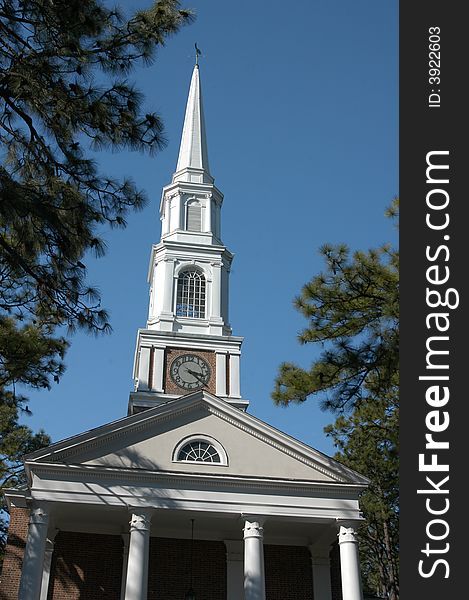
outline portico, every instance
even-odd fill
[[[162,405],[31,454],[25,462],[31,487],[22,495],[19,491],[11,501],[17,508],[28,507],[31,513],[20,591],[21,600],[46,597],[46,589],[57,581],[57,561],[50,569],[50,552],[58,531],[64,540],[70,533],[114,537],[120,540],[120,593],[123,600],[145,600],[149,592],[148,583],[154,565],[150,559],[150,545],[161,540],[188,540],[190,533],[190,519],[195,521],[196,540],[223,543],[226,577],[226,600],[266,600],[264,545],[303,548],[310,561],[311,597],[320,600],[331,600],[329,550],[339,535],[344,600],[359,600],[361,596],[357,547],[353,529],[361,520],[357,497],[366,484],[365,478],[206,392],[195,392],[171,403],[171,415]],[[207,463],[191,464],[176,459],[173,452],[179,439],[189,439],[188,431],[203,431],[207,439],[216,440],[226,451],[228,464]],[[230,441],[241,437],[246,452],[238,461],[232,453],[234,446]],[[275,479],[265,476],[261,452],[265,461],[275,466],[278,475]],[[288,477],[295,472],[304,474],[301,479]],[[257,454],[257,467],[251,457],[252,453]],[[283,459],[285,472],[278,470]]]
[[[255,522],[241,515],[237,519],[230,516],[198,514],[191,512],[197,526],[201,528],[196,540],[202,537],[206,544],[223,542],[223,558],[226,562],[226,585],[224,597],[228,600],[266,599],[265,570],[264,545],[281,547],[284,554],[286,548],[309,550],[312,568],[308,583],[311,587],[311,598],[328,600],[332,597],[329,554],[325,553],[319,562],[323,570],[318,572],[318,558],[305,543],[317,532],[327,530],[332,540],[338,524],[324,525],[286,519],[280,521],[270,520],[259,516]],[[109,511],[89,511],[90,523],[79,525],[71,519],[69,527],[82,532],[73,531],[74,537],[83,533],[83,541],[106,537],[121,541],[122,563],[114,572],[122,572],[120,594],[121,600],[140,600],[159,596],[152,586],[155,552],[150,553],[150,545],[171,540],[180,548],[183,541],[187,550],[189,542],[188,536],[189,520],[180,515],[180,528],[175,526],[178,518],[175,512],[162,509],[135,509],[129,508],[129,523],[123,523],[124,511],[117,511],[114,515]],[[63,574],[56,562],[51,574],[51,558],[54,548],[55,526],[47,530],[51,535],[42,551],[35,554],[30,552],[24,566],[19,598],[31,598],[35,587],[41,590],[38,598],[47,598],[51,588],[53,594],[61,588],[57,584]],[[62,506],[49,506],[51,521],[61,521],[66,512]],[[349,564],[343,561],[342,579],[347,582],[352,575]],[[343,598],[350,600],[358,598],[355,591],[346,584]],[[103,517],[115,516],[115,521],[102,522],[100,527],[95,526],[100,512]],[[200,579],[199,569],[195,569],[193,589],[197,592]],[[190,585],[187,575],[182,569],[179,574],[187,589]],[[70,538],[66,529],[61,530],[63,546]],[[127,526],[129,534],[117,533]],[[308,572],[302,576],[308,580]],[[86,517],[87,511],[80,511]],[[355,571],[355,579],[360,572]],[[34,531],[30,527],[31,537]],[[29,537],[28,544],[33,540]]]

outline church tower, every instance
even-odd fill
[[[152,247],[148,276],[150,287],[150,297],[147,327],[138,331],[134,364],[135,391],[130,394],[128,414],[133,414],[198,390],[205,389],[236,407],[245,410],[249,404],[240,395],[240,350],[243,338],[233,336],[229,322],[229,276],[233,256],[221,241],[221,213],[223,194],[215,185],[209,167],[199,68],[196,62],[192,74],[177,164],[171,183],[163,188],[160,202],[161,240]]]

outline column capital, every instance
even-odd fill
[[[338,540],[339,544],[345,543],[347,542],[358,543],[357,534],[357,529],[358,523],[353,521],[343,521],[337,520],[338,534]]]
[[[338,541],[339,545],[347,542],[358,543],[358,542],[355,529],[351,527],[346,528],[348,527],[341,526],[338,535]]]
[[[40,504],[42,505],[32,504],[29,520],[29,524],[42,525],[48,525],[49,519],[50,510],[47,506]]]
[[[130,532],[135,531],[150,531],[152,513],[151,509],[130,508],[131,515],[130,526]]]
[[[245,518],[245,525],[243,530],[244,534],[244,539],[253,538],[258,538],[263,539],[263,534],[264,530],[263,526],[264,522],[264,519],[252,518]]]

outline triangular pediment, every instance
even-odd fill
[[[27,463],[32,466],[36,463],[50,463],[108,469],[134,470],[251,478],[264,478],[293,481],[313,481],[325,483],[350,484],[367,486],[367,479],[330,458],[274,428],[253,416],[231,406],[226,402],[204,391],[199,391],[137,414],[133,415],[73,437],[40,450],[27,456]],[[178,460],[177,450],[187,441],[198,439],[212,441],[222,457],[219,463],[194,462]]]

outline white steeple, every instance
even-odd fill
[[[179,154],[175,173],[173,177],[173,181],[191,181],[191,173],[200,175],[202,170],[203,182],[214,182],[210,176],[208,158],[206,135],[199,71],[199,65],[196,63],[193,70],[186,109]]]
[[[196,61],[192,74],[176,170],[169,185],[163,187],[160,204],[161,238],[158,244],[153,245],[149,268],[150,297],[147,327],[138,331],[134,370],[136,389],[131,395],[129,411],[133,412],[173,399],[202,384],[207,390],[237,407],[245,410],[248,404],[240,395],[240,350],[243,338],[233,336],[229,322],[229,278],[233,256],[221,240],[221,211],[223,195],[214,184],[214,180],[209,171],[207,145],[201,91],[199,67]],[[178,375],[180,368],[184,375]]]

